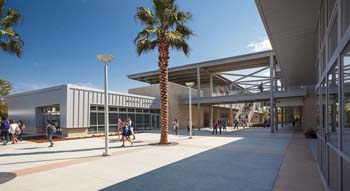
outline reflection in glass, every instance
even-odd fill
[[[339,69],[337,64],[329,71],[328,76],[328,126],[329,140],[334,146],[338,146],[338,126],[339,106],[338,97],[339,77]]]
[[[344,81],[343,88],[343,109],[344,107],[343,116],[343,149],[349,156],[350,154],[350,44],[348,44],[344,51],[342,55],[343,69],[343,83]]]

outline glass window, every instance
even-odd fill
[[[109,113],[109,123],[113,125],[116,125],[118,122],[118,114],[116,113]]]
[[[321,120],[321,126],[320,133],[323,137],[324,136],[326,131],[325,132],[326,122],[325,124],[326,120],[326,84],[324,79],[323,82],[321,84],[321,105],[320,109],[321,115],[320,114]]]
[[[338,34],[336,33],[338,33],[337,16],[332,24],[329,34],[328,39],[329,47],[328,45],[329,56],[328,60],[330,59],[334,52],[337,47],[338,38]]]
[[[136,112],[140,112],[138,113],[142,112],[142,109],[136,109]]]
[[[103,106],[99,106],[98,109],[98,111],[104,111],[104,107]]]
[[[109,111],[113,112],[117,112],[118,110],[119,109],[115,107],[111,107],[110,106]]]
[[[127,114],[125,113],[119,113],[119,118],[123,120],[123,119],[126,120],[127,118]]]
[[[320,90],[318,89],[317,88],[315,101],[316,107],[316,125],[317,129],[320,129],[320,95],[319,97]]]
[[[342,54],[343,70],[343,98],[343,110],[344,108],[343,115],[343,149],[349,156],[350,154],[350,45],[349,43]]]
[[[331,149],[329,149],[329,182],[331,190],[339,190],[339,172],[338,157],[337,153]]]
[[[104,125],[104,113],[98,113],[98,125]]]
[[[97,133],[97,126],[90,126],[88,129],[88,134],[93,134]]]
[[[142,128],[143,128],[143,123],[142,114],[136,114],[136,121],[135,119],[136,127],[137,129]]]
[[[130,118],[134,123],[135,121],[135,114],[131,113],[130,115],[128,112],[128,118]]]
[[[350,189],[350,181],[348,181],[350,178],[350,163],[346,162],[348,161],[342,160],[343,162],[342,168],[343,168],[342,172],[343,182],[343,190],[345,191],[349,191]]]
[[[135,112],[135,109],[134,108],[130,108],[129,107],[128,112]]]
[[[339,128],[338,127],[339,109],[338,94],[339,74],[339,69],[337,63],[330,71],[328,75],[328,126],[329,140],[334,146],[338,146],[338,132]]]
[[[94,112],[90,113],[90,125],[97,125],[97,113],[92,113]]]
[[[90,111],[96,111],[96,106],[90,106]]]
[[[127,112],[127,109],[125,108],[119,108],[119,111],[122,112]]]
[[[348,0],[344,0],[342,1],[343,3],[343,32],[344,32],[348,29],[350,22],[350,1]]]

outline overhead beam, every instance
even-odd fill
[[[235,80],[234,82],[236,82],[251,76],[252,75],[254,75],[265,70],[269,68],[270,67],[265,67],[249,74],[248,75]]]
[[[248,76],[244,74],[240,74],[226,73],[220,73],[218,74],[223,75],[238,76],[242,76],[240,77]],[[270,78],[267,76],[263,76],[253,75],[249,77],[261,78],[268,79]]]

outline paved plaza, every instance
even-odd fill
[[[126,147],[120,147],[121,143],[117,137],[111,137],[110,142],[111,150],[111,156],[105,157],[101,156],[104,150],[104,138],[91,138],[56,142],[55,147],[48,149],[48,143],[41,143],[25,142],[15,145],[0,146],[0,180],[5,183],[0,184],[0,190],[103,190],[128,190],[132,191],[145,190],[196,190],[200,191],[213,190],[261,191],[276,190],[324,190],[323,185],[310,149],[307,142],[302,135],[291,130],[280,131],[274,134],[270,134],[268,129],[258,128],[250,128],[245,130],[227,132],[222,135],[212,135],[209,130],[195,131],[194,139],[188,139],[186,132],[182,130],[181,135],[170,135],[169,139],[179,144],[172,146],[152,146],[148,144],[159,141],[159,133],[155,131],[137,134],[137,138],[133,147],[126,143]],[[303,169],[306,165],[308,169]]]

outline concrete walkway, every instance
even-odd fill
[[[302,190],[313,191],[319,191],[326,190],[319,173],[317,169],[316,162],[309,147],[304,135],[300,132],[296,132],[293,137],[292,141],[289,145],[280,170],[273,189],[275,191],[298,191]]]
[[[137,142],[132,146],[121,148],[116,136],[111,138],[111,157],[102,157],[104,138],[94,138],[57,142],[54,148],[47,148],[48,143],[36,143],[26,142],[16,145],[0,146],[0,180],[8,181],[0,185],[0,190],[89,190],[130,190],[134,191],[143,190],[194,190],[203,191],[210,190],[265,191],[272,190],[288,146],[293,135],[293,131],[280,131],[274,134],[270,134],[268,129],[258,128],[251,128],[244,130],[227,132],[222,135],[213,135],[207,130],[196,131],[193,139],[189,140],[184,131],[180,136],[170,135],[169,139],[180,144],[173,146],[151,146],[147,144],[159,141],[159,134],[154,132],[137,134]]]

